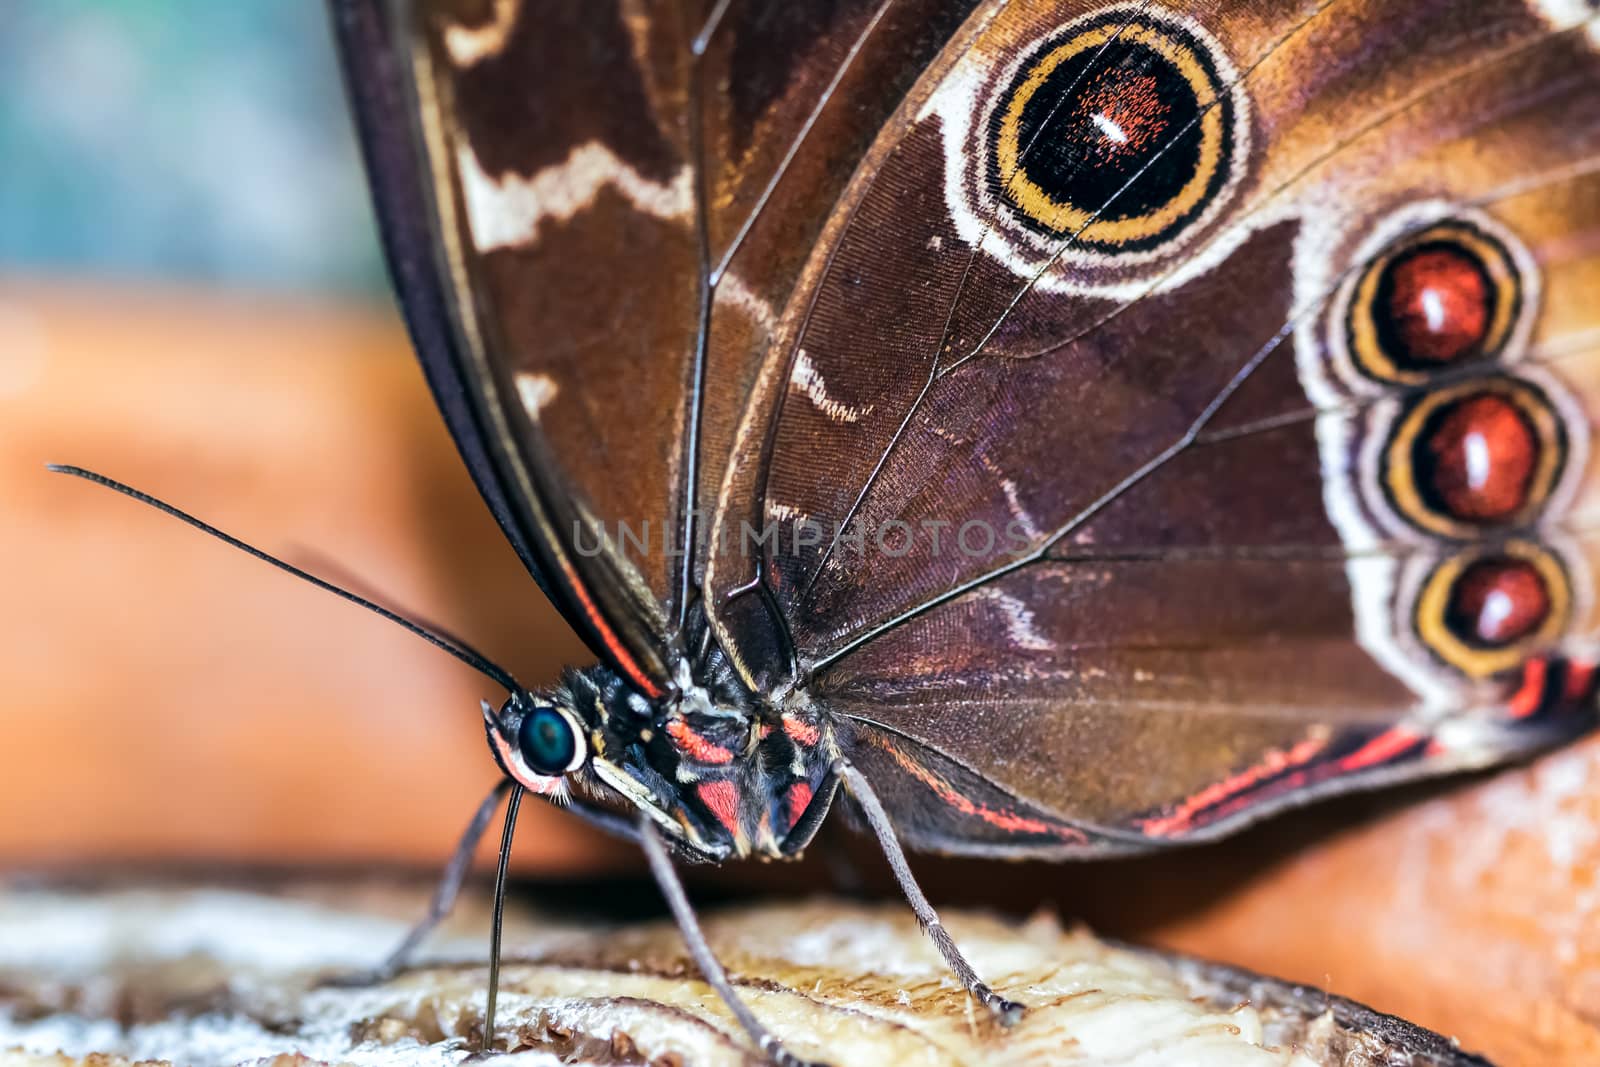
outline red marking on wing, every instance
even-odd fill
[[[1384,330],[1408,358],[1431,364],[1446,364],[1476,354],[1489,333],[1492,312],[1490,283],[1477,259],[1459,247],[1447,245],[1421,248],[1399,256],[1385,270],[1380,286],[1379,306],[1374,309]]]
[[[656,700],[663,695],[662,690],[638,665],[616,634],[612,630],[570,566],[563,564],[563,570],[585,616],[595,628],[606,648],[623,672],[642,695]]]
[[[1336,760],[1334,766],[1337,774],[1350,773],[1389,762],[1428,740],[1425,736],[1401,727],[1394,727],[1376,736],[1354,751]]]
[[[821,734],[816,727],[786,712],[782,717],[782,724],[785,732],[796,743],[804,747],[811,747],[817,744]]]
[[[1248,808],[1263,798],[1250,790],[1266,782],[1263,792],[1280,795],[1313,783],[1380,766],[1419,751],[1433,756],[1440,753],[1430,738],[1403,727],[1393,727],[1369,739],[1354,750],[1319,766],[1311,765],[1329,746],[1326,740],[1307,739],[1286,750],[1269,752],[1262,762],[1191,797],[1166,816],[1140,822],[1141,831],[1152,836],[1174,836]]]
[[[1527,503],[1529,489],[1540,458],[1540,442],[1536,432],[1511,398],[1487,391],[1447,404],[1434,419],[1433,427],[1419,444],[1431,461],[1427,487],[1452,517],[1468,521],[1502,521],[1514,515]],[[1549,600],[1536,570],[1525,562],[1503,564],[1514,574],[1521,571],[1517,595],[1530,603],[1515,616],[1519,625],[1536,625],[1543,616],[1536,605]],[[1502,577],[1480,581],[1505,581]]]
[[[665,729],[676,745],[690,758],[700,762],[716,764],[724,764],[733,760],[733,753],[698,734],[682,720],[671,720]]]
[[[1163,86],[1157,78],[1149,75],[1131,75],[1124,71],[1108,70],[1096,75],[1077,106],[1077,120],[1087,128],[1098,119],[1108,124],[1117,135],[1114,139],[1103,132],[1090,140],[1094,153],[1104,158],[1111,158],[1121,154],[1145,155],[1171,125],[1172,106],[1163,95]]]
[[[1182,802],[1167,815],[1142,821],[1139,825],[1140,831],[1151,836],[1167,836],[1191,828],[1197,816],[1267,779],[1308,762],[1325,749],[1328,743],[1325,739],[1307,739],[1286,750],[1270,750],[1260,763],[1204,789]]]
[[[1534,632],[1544,624],[1551,610],[1550,593],[1538,568],[1527,560],[1490,557],[1472,562],[1454,580],[1447,608],[1447,620],[1458,635],[1470,641],[1493,647],[1504,647]]]
[[[707,808],[729,833],[738,833],[738,793],[735,784],[729,780],[704,782],[697,786],[698,796]]]
[[[813,791],[810,785],[804,782],[796,782],[789,787],[786,798],[790,830],[796,825],[813,799]]]
[[[1591,662],[1564,660],[1554,661],[1541,657],[1528,660],[1523,666],[1523,678],[1517,690],[1507,702],[1507,715],[1512,721],[1522,720],[1547,712],[1571,712],[1588,710],[1596,687],[1597,664]]]
[[[1582,701],[1588,697],[1593,688],[1596,670],[1596,664],[1572,661],[1568,665],[1568,670],[1563,694],[1564,698],[1570,702]]]
[[[1525,662],[1523,670],[1523,680],[1519,688],[1507,704],[1508,715],[1513,719],[1522,719],[1530,717],[1540,710],[1544,702],[1549,666],[1548,661],[1542,658],[1536,658]]]
[[[942,801],[964,814],[973,816],[1001,829],[1010,832],[1046,835],[1076,841],[1088,840],[1084,834],[1072,828],[1049,823],[1007,811],[993,809],[962,794],[932,771],[913,760],[891,744],[879,738],[874,738],[875,742],[886,751],[904,769],[932,790]]]

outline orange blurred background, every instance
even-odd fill
[[[127,499],[44,470],[47,461],[85,465],[167,499],[234,534],[336,578],[350,576],[395,606],[459,632],[533,684],[588,658],[499,536],[445,434],[384,289],[321,17],[273,0],[130,0],[124,8],[78,0],[18,0],[22,14],[0,46],[0,434],[0,742],[0,865],[11,871],[171,863],[437,868],[496,772],[484,745],[478,699],[501,699],[490,682],[408,634]],[[1041,903],[1114,932],[1325,986],[1456,1035],[1508,1065],[1600,1063],[1600,741],[1589,741],[1524,768],[1399,796],[1338,802],[1211,847],[1154,860],[1026,868],[913,858],[938,900],[1026,909]],[[640,870],[633,855],[558,811],[527,804],[516,848],[521,872],[576,877]],[[34,107],[13,83],[40,54],[85,100]],[[733,869],[729,884],[775,888],[825,885],[813,866]],[[890,888],[871,846],[851,848],[876,891]],[[218,128],[243,149],[217,173]],[[181,37],[198,27],[218,36],[210,52]],[[186,103],[162,106],[176,80]],[[172,216],[174,188],[192,214]]]
[[[213,291],[8,282],[0,288],[0,499],[6,503],[0,541],[10,611],[0,618],[6,774],[0,775],[0,853],[29,861],[178,857],[287,861],[437,860],[496,775],[484,743],[478,699],[502,699],[493,685],[395,626],[290,578],[127,498],[44,470],[47,461],[86,465],[172,501],[241,537],[308,565],[354,576],[396,605],[470,636],[524,677],[542,681],[585,654],[500,537],[460,465],[392,313],[375,308]],[[573,828],[530,813],[522,859],[543,867],[571,863]]]

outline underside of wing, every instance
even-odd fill
[[[536,247],[541,225],[551,239],[585,198],[604,199],[556,176],[542,193],[516,181],[567,159],[561,120],[573,112],[541,103],[560,99],[549,82],[529,76],[508,85],[485,85],[488,60],[514,44],[502,9],[481,25],[474,4],[333,0],[349,91],[358,120],[393,277],[422,365],[462,454],[506,534],[541,585],[589,644],[645,692],[659,692],[665,681],[659,608],[635,573],[606,552],[582,552],[577,533],[594,532],[592,508],[573,490],[573,474],[555,465],[560,446],[541,416],[553,404],[577,346],[596,342],[582,333],[518,334],[528,309],[573,303],[573,293],[560,287],[574,273],[545,267],[523,278],[499,251],[525,243]],[[634,88],[615,93],[615,105],[597,104],[589,120],[606,133],[636,122],[644,155],[659,168],[674,166]],[[667,255],[660,284],[677,284],[676,303],[693,302],[692,255],[680,255],[679,271]],[[516,49],[527,68],[549,73],[556,50],[521,40]],[[595,39],[591,59],[624,61],[627,54],[616,36]],[[664,246],[684,243],[682,221],[640,238]],[[608,204],[613,230],[627,205]],[[692,343],[680,336],[667,350],[686,350]],[[538,119],[515,122],[518,109]],[[532,352],[509,347],[533,341]]]
[[[853,760],[867,768],[917,847],[956,853],[1055,855],[1103,854],[1161,842],[1207,839],[1280,809],[1324,794],[1487,765],[1562,740],[1592,725],[1593,669],[1563,658],[1537,657],[1499,688],[1430,714],[1412,691],[1374,666],[1370,655],[1350,638],[1349,583],[1339,561],[1205,559],[1188,561],[1048,562],[1020,570],[899,626],[813,679],[813,698],[847,719]]]
[[[646,696],[670,689],[668,663],[697,601],[708,535],[703,519],[722,481],[734,434],[777,322],[835,201],[886,117],[965,14],[962,5],[918,0],[835,0],[814,4],[624,2],[620,0],[333,0],[392,262],[423,362],[462,450],[512,541],[589,643]]]
[[[1321,792],[1494,762],[1593,724],[1595,484],[1587,453],[1599,382],[1600,30],[1586,5],[1315,0],[1279,4],[1031,3],[984,4],[955,35],[865,156],[785,312],[736,448],[719,522],[753,515],[764,537],[714,556],[707,584],[735,644],[734,610],[756,590],[779,607],[792,667],[813,698],[842,718],[916,844],[953,851],[1067,852],[1204,836]]]

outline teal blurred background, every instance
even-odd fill
[[[379,295],[384,285],[368,204],[337,71],[326,12],[320,0],[0,0],[0,272],[8,276],[60,276],[215,283],[246,287]]]

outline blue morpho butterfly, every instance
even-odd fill
[[[967,990],[1004,1024],[1024,1011],[976,976],[915,883],[901,848],[1002,859],[1098,857],[1210,839],[1312,797],[1513,759],[1594,725],[1596,656],[1589,412],[1600,392],[1600,62],[1594,5],[1564,0],[1200,0],[1184,5],[1086,0],[681,0],[333,0],[332,8],[395,284],[432,390],[485,500],[535,580],[594,650],[598,663],[531,691],[458,640],[400,620],[511,691],[484,719],[504,779],[474,817],[429,916],[389,963],[391,972],[449,904],[502,794],[510,792],[502,862],[523,791],[554,798],[642,847],[701,970],[772,1062],[795,1062],[739,1000],[702,937],[671,863],[798,855],[842,791],[876,837],[919,919]]]

